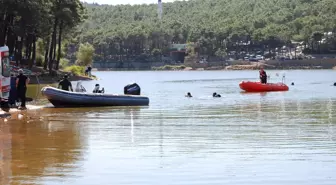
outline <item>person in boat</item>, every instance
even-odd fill
[[[24,76],[23,71],[24,70],[20,69],[18,70],[19,74],[16,79],[16,85],[18,97],[20,99],[21,103],[20,108],[26,108],[26,95],[27,87],[29,83],[30,79],[25,75]]]
[[[189,91],[186,96],[185,94],[185,97],[192,97],[191,93]]]
[[[260,79],[261,83],[266,84],[267,82],[267,75],[263,68],[261,68],[259,72],[260,74]]]
[[[100,91],[100,85],[98,84],[96,84],[94,89],[93,92],[94,93],[104,93],[104,89],[103,87]]]
[[[213,97],[221,97],[221,95],[216,93],[215,91],[213,94]]]
[[[73,91],[72,85],[70,81],[68,80],[68,76],[66,75],[65,74],[63,78],[59,83],[58,88],[66,91],[71,91],[69,90]]]

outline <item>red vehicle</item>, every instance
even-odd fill
[[[1,63],[0,68],[0,91],[1,103],[7,102],[8,98],[9,98],[10,86],[10,65],[9,52],[9,48],[6,46],[2,46],[4,47],[0,47],[0,59]]]

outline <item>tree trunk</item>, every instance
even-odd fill
[[[13,33],[13,28],[11,27],[8,28],[7,39],[6,44],[8,47],[9,48],[9,52],[10,56],[12,56],[14,52],[15,43],[16,39],[16,36],[14,32]],[[12,16],[11,15],[10,22],[10,23],[8,24],[13,25],[14,21],[14,17]]]
[[[62,32],[63,22],[62,20],[59,26],[59,30],[58,43],[58,50],[57,61],[55,69],[57,70],[59,69],[59,65],[61,57],[61,49],[62,49],[61,45],[62,37]]]
[[[291,44],[287,44],[289,45],[289,54],[290,52],[289,56],[292,57],[292,45]],[[286,51],[287,51],[287,50],[286,49]]]
[[[46,41],[45,47],[45,51],[44,66],[43,64],[44,70],[47,70],[48,62],[48,57],[50,42],[50,37],[48,37]]]
[[[57,37],[58,36],[55,36],[55,43],[54,41],[53,52],[53,59],[54,63],[56,60],[56,55],[57,51],[56,53],[57,47]],[[57,33],[57,30],[55,34],[56,35],[58,34]],[[55,63],[53,64],[55,65]]]
[[[57,28],[58,20],[59,19],[55,18],[53,29],[52,37],[50,46],[49,57],[49,74],[52,75],[53,59],[54,53],[52,53],[56,50],[54,48],[56,40],[56,36]]]
[[[7,36],[8,28],[10,23],[11,15],[9,15],[8,13],[4,16],[6,16],[4,20],[3,30],[2,37],[0,39],[0,45],[3,46],[5,45]]]
[[[16,66],[20,65],[19,64],[19,53],[21,42],[22,41],[19,41],[18,37],[16,40],[15,52],[14,55],[15,56]]]
[[[15,58],[16,60],[16,66],[19,66],[20,62],[21,64],[22,56],[23,41],[22,36],[20,40],[21,41],[17,40],[17,45],[15,50],[16,50]]]
[[[32,49],[33,37],[34,37],[32,33],[30,36],[28,48],[28,58],[27,58],[29,63],[27,64],[29,65],[31,58],[32,53]]]
[[[36,56],[36,36],[35,34],[31,37],[33,37],[32,40],[32,49],[31,54],[32,52],[32,57],[30,61],[29,59],[29,69],[33,69],[32,68],[35,62]]]
[[[16,40],[16,36],[11,30],[10,33],[11,31],[9,38],[8,36],[7,45],[9,49],[9,55],[11,56],[15,53],[14,48],[15,50]]]
[[[24,39],[25,43],[24,42],[25,46],[25,56],[24,54],[26,60],[28,58],[28,54],[29,50],[28,52],[29,48],[29,33],[26,37],[26,39]]]
[[[54,39],[54,32],[51,37],[50,47],[49,51],[48,55],[49,53],[48,64],[49,73],[51,76],[52,72],[52,68],[53,62],[52,60],[53,58],[52,59],[53,55],[54,48],[53,50],[54,44],[53,45]]]

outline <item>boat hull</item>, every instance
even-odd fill
[[[262,92],[279,91],[288,91],[289,89],[289,88],[286,84],[282,83],[271,83],[263,84],[259,82],[256,82],[242,81],[239,85],[241,89],[247,92]]]
[[[144,96],[130,95],[115,95],[111,94],[91,93],[74,92],[66,91],[52,87],[44,87],[41,91],[42,93],[49,101],[52,104],[56,107],[90,107],[113,106],[149,106],[149,98]]]

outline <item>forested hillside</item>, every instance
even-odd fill
[[[35,60],[37,65],[42,65],[50,70],[59,68],[63,57],[77,60],[77,64],[86,65],[91,62],[92,47],[87,42],[93,45],[95,49],[94,61],[120,61],[131,60],[136,61],[140,58],[156,57],[167,53],[171,43],[192,43],[188,49],[198,54],[223,57],[232,53],[236,54],[258,50],[268,51],[269,54],[273,54],[275,49],[282,46],[292,46],[294,41],[304,42],[306,53],[335,53],[336,47],[336,1],[332,0],[201,0],[178,1],[173,3],[163,3],[163,20],[158,19],[156,4],[148,5],[126,5],[114,6],[91,4],[83,4],[78,0],[27,0],[23,1],[3,0],[0,3],[0,46],[7,45],[10,50],[10,55],[14,57],[16,61],[26,61],[31,68]]]
[[[255,48],[262,48],[270,51],[278,46],[290,45],[292,41],[303,41],[307,47],[306,52],[321,53],[328,53],[335,49],[336,11],[336,0],[330,0],[207,0],[191,0],[189,1],[179,1],[172,3],[163,3],[163,17],[160,22],[157,17],[157,5],[140,5],[132,6],[128,5],[114,6],[85,4],[88,12],[88,18],[80,27],[78,42],[88,42],[93,44],[96,49],[97,59],[105,61],[116,56],[129,56],[162,52],[166,52],[170,43],[181,43],[194,42],[198,44],[200,53],[210,55],[225,55],[229,51],[251,50]],[[333,32],[329,35],[324,36],[324,32]]]

